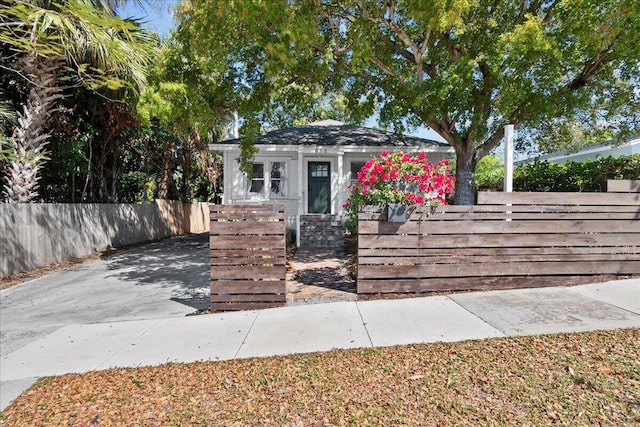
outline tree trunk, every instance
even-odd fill
[[[171,184],[173,171],[174,144],[170,143],[166,146],[163,159],[162,170],[162,176],[160,181],[157,199],[167,199],[169,194],[169,188]]]
[[[454,201],[454,205],[473,205],[475,202],[475,171],[477,163],[474,151],[470,149],[470,152],[458,152],[456,162],[456,181]]]
[[[57,85],[56,74],[62,63],[62,58],[57,57],[51,58],[38,57],[34,54],[29,54],[23,59],[22,70],[25,75],[31,76],[33,83],[22,111],[18,113],[18,126],[14,128],[13,136],[9,149],[10,164],[5,179],[6,184],[4,194],[8,202],[19,203],[28,203],[36,198],[41,166],[46,159],[46,146],[50,135],[46,131],[47,122],[58,99],[62,97],[62,89]]]

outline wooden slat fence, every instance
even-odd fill
[[[210,205],[210,254],[211,276],[211,311],[224,311],[266,308],[285,305],[286,301],[286,242],[284,208],[279,206],[261,205]]]
[[[473,206],[443,206],[428,216],[421,208],[412,212],[407,223],[397,224],[381,221],[379,212],[364,212],[360,213],[358,244],[358,293],[407,292],[415,293],[448,290],[470,290],[567,285],[602,281],[622,275],[640,274],[640,193],[517,193],[483,192],[478,195],[478,204]],[[633,182],[612,185],[627,191],[639,188]]]

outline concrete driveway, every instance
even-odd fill
[[[67,325],[174,317],[179,317],[207,308],[209,304],[209,284],[208,233],[167,239],[116,253],[107,257],[71,268],[57,271],[47,276],[4,290],[0,294],[0,358],[5,356],[39,338]]]

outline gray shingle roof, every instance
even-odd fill
[[[329,120],[306,125],[286,128],[269,132],[258,137],[255,141],[256,145],[307,145],[330,146],[381,146],[410,147],[439,146],[448,147],[450,144],[424,138],[399,135],[381,130],[344,124],[336,121]],[[238,143],[238,138],[221,142],[225,143]]]

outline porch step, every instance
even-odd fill
[[[300,216],[300,247],[305,248],[342,248],[344,244],[344,228],[341,216],[328,214],[309,214]]]

